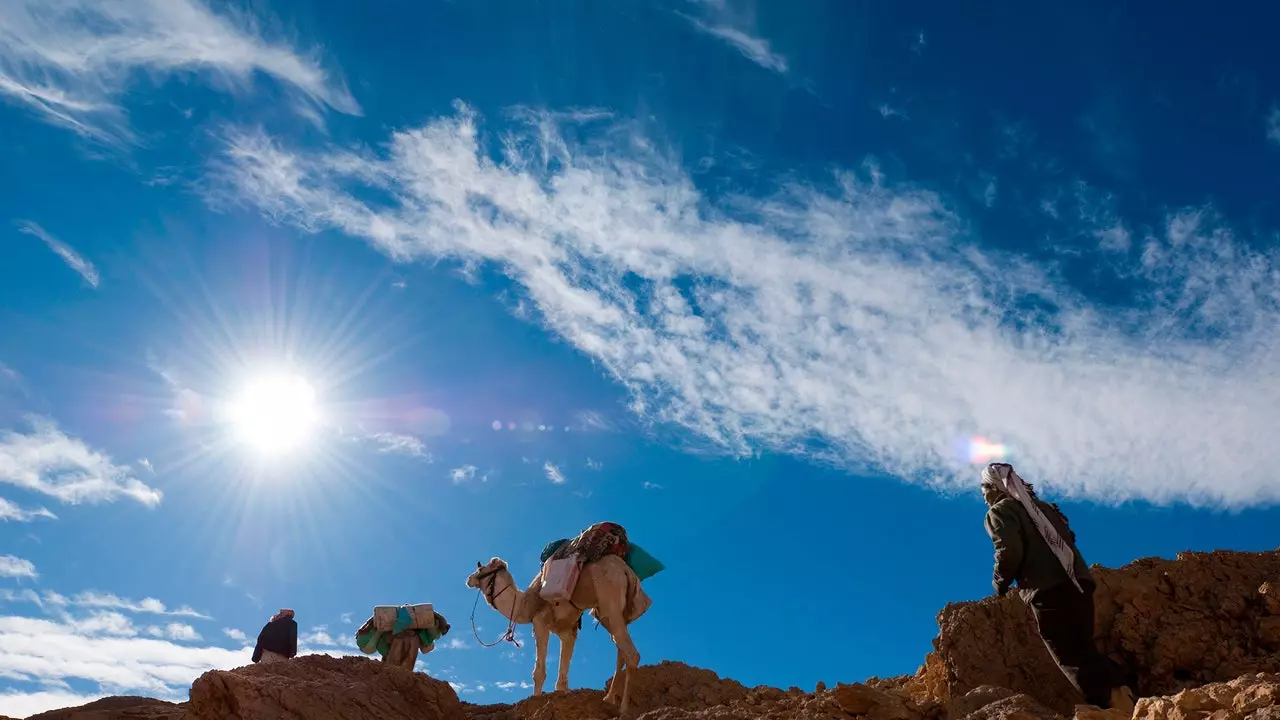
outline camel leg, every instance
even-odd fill
[[[616,654],[617,658],[616,664],[615,673],[609,685],[609,690],[603,698],[603,702],[610,705],[618,704],[621,694],[621,684],[623,675],[624,661],[622,652],[619,649]]]
[[[535,618],[533,625],[533,630],[535,641],[535,666],[533,676],[533,696],[541,695],[546,677],[546,658],[548,649],[550,630],[547,623]]]
[[[613,634],[613,639],[618,649],[619,657],[619,663],[625,663],[626,667],[622,682],[622,698],[619,710],[620,716],[624,718],[629,716],[630,689],[629,684],[632,674],[639,667],[640,655],[631,638],[627,625],[620,618],[617,623],[620,627],[619,631]]]
[[[568,679],[570,664],[578,633],[577,624],[571,630],[559,635],[560,655],[557,680],[555,688],[557,692],[569,690]]]

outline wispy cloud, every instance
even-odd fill
[[[123,598],[113,594],[94,591],[83,591],[71,597],[52,591],[45,591],[42,596],[32,592],[5,597],[9,601],[21,601],[30,602],[47,609],[65,613],[67,608],[82,608],[131,612],[129,613],[208,619],[212,619],[207,615],[203,614],[186,605],[175,608],[169,608],[160,600],[149,597],[138,600]]]
[[[1265,121],[1266,136],[1269,142],[1280,146],[1280,105],[1273,105],[1270,109]]]
[[[247,638],[246,634],[241,630],[230,628],[223,628],[222,632],[230,639],[239,642],[245,642]]]
[[[453,483],[459,484],[471,481],[475,476],[477,469],[475,465],[465,465],[450,470],[450,477]]]
[[[517,688],[524,689],[531,689],[532,687],[531,683],[525,682],[505,681],[494,683],[494,686],[505,691],[509,691]]]
[[[52,236],[36,223],[29,221],[18,221],[18,231],[31,235],[40,239],[72,269],[76,272],[93,288],[98,288],[100,284],[100,276],[95,266],[67,244]]]
[[[562,484],[566,482],[566,478],[557,466],[548,461],[544,465],[544,470],[548,479],[554,484]]]
[[[108,593],[99,593],[90,591],[77,594],[68,600],[69,604],[85,607],[108,608],[122,609],[132,612],[161,615],[180,616],[209,619],[208,615],[203,614],[186,605],[170,609],[162,602],[155,598],[145,598],[139,601],[134,601]]]
[[[457,650],[470,649],[471,646],[463,640],[459,638],[451,638],[437,644],[437,648],[442,649],[448,649]]]
[[[597,471],[603,469],[603,463],[588,457],[585,464],[586,468],[590,470]]]
[[[11,555],[0,555],[0,577],[9,578],[13,578],[34,579],[38,577],[34,564],[30,561]]]
[[[712,448],[744,456],[764,449],[792,453],[858,470],[876,469],[939,488],[971,488],[975,471],[962,449],[974,434],[1007,444],[1025,476],[1054,493],[1113,501],[1130,498],[1237,506],[1280,499],[1280,488],[1269,480],[1280,454],[1269,433],[1280,418],[1280,285],[1274,281],[1280,257],[1254,249],[1208,207],[1124,223],[1141,242],[1105,263],[1134,290],[1128,308],[1084,296],[1048,265],[973,244],[973,225],[936,191],[888,178],[874,166],[808,184],[779,181],[774,192],[721,205],[701,194],[688,173],[652,144],[603,134],[562,133],[544,123],[510,130],[499,150],[481,133],[474,113],[462,105],[457,115],[394,133],[382,149],[286,149],[260,132],[233,135],[217,172],[220,186],[273,217],[312,231],[333,228],[365,241],[397,261],[451,257],[491,264],[514,279],[549,330],[600,363],[631,395],[631,411],[645,420],[681,426]],[[395,202],[371,205],[362,189],[370,184]]]
[[[42,493],[69,504],[107,502],[126,497],[152,507],[161,501],[162,493],[138,479],[130,467],[115,465],[109,456],[91,449],[81,441],[62,433],[53,421],[38,417],[31,420],[31,430],[25,434],[10,429],[0,433],[0,482],[12,484],[25,489]]]
[[[31,692],[23,692],[19,690],[8,689],[0,693],[0,713],[17,718],[24,718],[52,710],[83,705],[109,696],[109,693],[100,693],[84,694],[59,690],[42,690]]]
[[[927,46],[927,41],[926,34],[920,30],[912,41],[910,45],[912,52],[918,55],[922,54]]]
[[[907,121],[909,118],[905,111],[894,107],[887,103],[881,103],[875,107],[877,111],[883,118],[899,117]]]
[[[157,82],[176,74],[195,75],[226,91],[249,89],[257,72],[272,79],[312,106],[298,104],[298,109],[314,117],[317,107],[328,106],[345,113],[359,114],[359,107],[342,83],[325,71],[312,52],[310,58],[284,42],[269,42],[262,34],[260,20],[223,4],[217,13],[200,0],[57,0],[9,0],[0,4],[0,96],[33,109],[49,122],[65,127],[87,137],[116,145],[134,140],[121,99],[133,83],[149,80]]]
[[[766,69],[785,74],[788,70],[787,58],[772,50],[767,40],[750,34],[732,25],[721,23],[709,23],[697,18],[685,16],[691,25],[697,30],[720,40],[734,48],[746,58]]]
[[[648,490],[663,489],[662,485],[648,481],[644,481],[642,484],[642,489]]]
[[[4,498],[0,498],[0,521],[30,522],[38,518],[57,519],[56,515],[43,507],[32,509],[25,509]]]
[[[191,682],[207,670],[239,667],[249,663],[242,633],[238,638],[233,630],[224,632],[238,647],[228,648],[200,643],[199,633],[188,624],[173,622],[161,625],[139,625],[116,610],[94,609],[83,615],[46,605],[54,614],[50,618],[0,614],[0,674],[9,686],[0,696],[0,715],[21,716],[90,701],[103,695],[142,694],[181,702]],[[300,637],[299,654],[321,651],[331,655],[355,655],[359,652],[350,647],[313,645]],[[99,693],[71,694],[50,691],[50,687],[68,687],[67,682],[87,682],[98,686]],[[17,685],[31,686],[26,691]]]
[[[430,462],[432,457],[421,440],[412,435],[388,432],[378,432],[363,437],[368,441],[377,445],[382,453],[400,454],[423,459]]]

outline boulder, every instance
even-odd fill
[[[186,720],[368,720],[465,720],[467,716],[454,690],[444,681],[361,657],[331,657],[327,655],[307,655],[285,662],[252,665],[228,671],[210,671],[199,677],[191,687]]]

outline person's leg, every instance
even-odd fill
[[[1111,705],[1112,675],[1108,659],[1098,652],[1093,643],[1093,608],[1092,587],[1087,585],[1083,594],[1068,582],[1060,586],[1040,592],[1031,604],[1040,635],[1051,655],[1069,681],[1082,693],[1086,703],[1107,709]]]

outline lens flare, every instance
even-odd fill
[[[1006,458],[1007,453],[1006,446],[1002,443],[994,443],[982,437],[974,436],[968,441],[968,462],[983,464]]]

